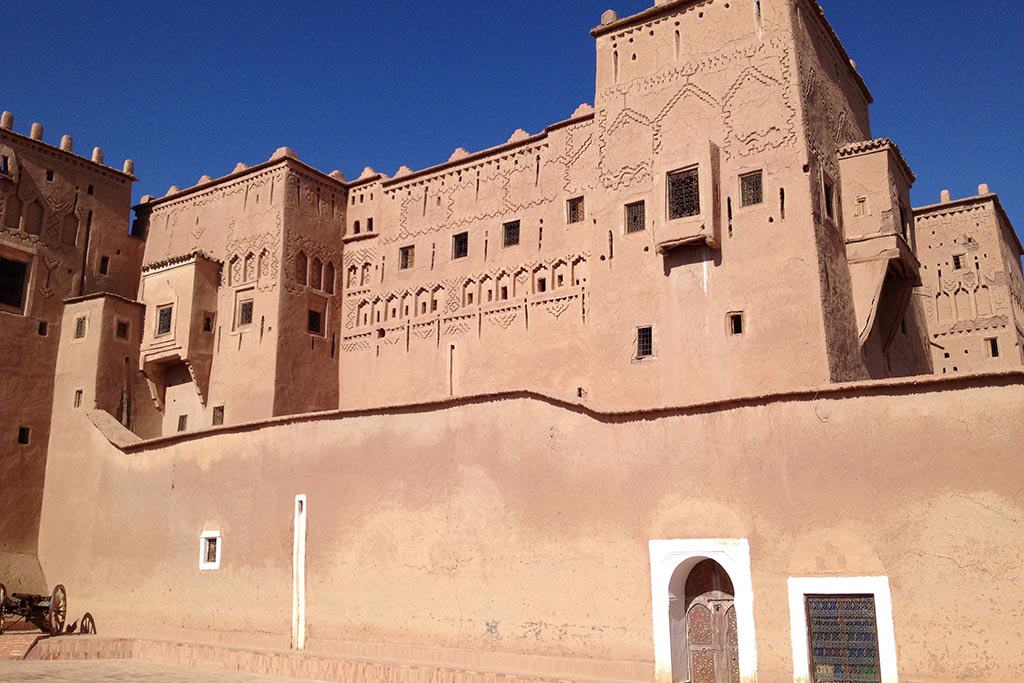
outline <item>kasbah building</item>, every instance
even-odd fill
[[[870,129],[871,93],[813,0],[673,0],[626,18],[608,10],[596,28],[596,96],[567,119],[482,152],[455,151],[445,164],[389,176],[368,168],[355,180],[309,167],[284,146],[268,159],[131,206],[132,162],[111,169],[100,150],[78,157],[68,136],[52,147],[37,124],[24,136],[5,112],[0,129],[0,341],[3,389],[0,399],[0,577],[10,592],[67,587],[70,622],[89,610],[100,635],[40,641],[43,657],[99,656],[115,639],[138,656],[351,680],[408,682],[1007,682],[1024,680],[1024,317],[1020,243],[997,195],[982,184],[975,196],[913,208],[909,193],[916,177],[895,143]]]

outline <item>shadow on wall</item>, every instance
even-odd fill
[[[4,583],[10,592],[36,592],[45,587],[46,583],[39,561],[35,555],[0,551],[0,583]]]
[[[684,247],[671,250],[664,255],[664,276],[669,277],[674,269],[680,267],[711,263],[717,268],[722,265],[722,253],[720,249],[713,249],[708,246],[704,245],[699,247]]]

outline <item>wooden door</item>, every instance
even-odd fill
[[[737,623],[732,584],[723,568],[714,561],[706,560],[693,569],[686,583],[686,635],[688,645],[690,682],[695,683],[739,683]]]

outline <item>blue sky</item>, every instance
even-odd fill
[[[64,132],[73,135],[79,154],[101,145],[110,165],[132,157],[140,180],[134,194],[163,194],[170,185],[189,186],[205,173],[215,177],[229,173],[236,162],[256,163],[267,159],[276,147],[288,144],[306,162],[327,172],[338,167],[351,179],[367,164],[391,175],[403,163],[415,169],[445,161],[456,146],[476,150],[504,142],[517,127],[534,132],[569,115],[580,102],[593,102],[594,46],[588,33],[608,6],[625,16],[652,6],[654,0],[523,0],[507,3],[449,0],[443,3],[373,2],[195,2],[3,0],[5,81],[0,91],[0,108],[15,112],[15,128],[24,134],[36,119],[46,126],[45,140],[55,145]],[[914,194],[915,205],[934,203],[944,187],[958,197],[972,195],[986,181],[999,193],[1013,223],[1024,233],[1024,189],[1018,167],[1024,154],[1024,40],[1024,4],[1016,0],[976,0],[968,5],[950,0],[823,0],[822,4],[877,99],[872,109],[874,133],[897,140],[919,178]]]

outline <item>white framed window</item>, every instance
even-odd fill
[[[888,577],[876,577],[792,577],[788,579],[794,682],[808,683],[814,681],[833,680],[835,664],[827,659],[812,661],[810,642],[814,637],[812,620],[809,616],[808,605],[813,609],[823,601],[833,603],[823,605],[827,609],[833,609],[839,616],[828,619],[842,631],[842,610],[853,608],[864,610],[873,606],[877,652],[869,653],[877,663],[877,679],[882,683],[898,683],[892,601]],[[859,618],[851,621],[860,632],[870,619]],[[829,648],[829,652],[842,648],[841,644],[836,648]],[[859,605],[847,605],[852,601],[858,601]]]
[[[749,543],[747,539],[679,539],[649,541],[651,573],[652,607],[655,659],[655,679],[657,683],[673,683],[673,659],[678,660],[679,639],[671,614],[678,610],[678,603],[686,598],[680,594],[679,586],[688,583],[689,576],[710,560],[720,566],[728,576],[733,588],[732,608],[735,616],[736,634],[736,655],[735,662],[740,680],[755,680],[757,670],[757,655],[754,625],[752,584]]]
[[[220,566],[222,554],[222,538],[219,530],[204,530],[201,535],[200,540],[200,546],[199,569],[203,571],[219,570]]]

